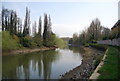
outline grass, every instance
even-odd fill
[[[2,49],[3,51],[7,51],[15,49],[18,49],[19,48],[19,44],[18,44],[17,40],[16,40],[11,36],[13,35],[9,35],[11,34],[7,31],[3,31],[5,32],[2,32]]]
[[[105,60],[104,64],[99,71],[100,75],[98,78],[99,79],[118,79],[119,75],[119,69],[118,69],[120,65],[118,64],[119,62],[119,55],[118,57],[119,52],[117,48],[110,46],[108,46],[108,50],[106,59]]]

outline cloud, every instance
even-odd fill
[[[85,28],[79,26],[81,25],[78,24],[52,24],[52,29],[54,33],[61,37],[72,37],[73,33],[77,33],[75,32],[79,33],[81,29],[82,30]]]

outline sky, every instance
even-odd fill
[[[60,0],[55,2],[55,0],[48,1],[48,0],[28,0],[30,2],[26,2],[22,0],[18,0],[16,3],[15,0],[2,0],[2,2],[0,2],[0,5],[4,6],[5,8],[15,10],[20,18],[23,19],[24,19],[25,15],[26,7],[27,6],[29,10],[30,8],[31,26],[33,22],[36,21],[38,22],[39,17],[41,16],[43,21],[44,17],[44,13],[46,13],[51,16],[52,24],[52,31],[57,35],[61,37],[72,37],[73,33],[79,33],[83,30],[85,29],[90,25],[91,21],[95,19],[95,18],[99,18],[100,22],[101,20],[101,25],[105,26],[106,27],[110,28],[117,22],[118,18],[118,1],[120,0],[78,0],[80,1],[76,0],[74,1],[72,0],[64,2],[64,0]]]

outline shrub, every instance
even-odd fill
[[[28,36],[24,36],[26,37],[22,37],[21,40],[21,44],[25,47],[36,47],[37,45],[37,43],[36,45],[32,39],[32,37]]]
[[[100,50],[104,51],[108,48],[107,47],[106,45],[96,44],[90,44],[90,46]]]
[[[36,43],[38,47],[42,47],[43,42],[42,37],[41,39],[38,35],[34,37],[33,38],[34,42]]]

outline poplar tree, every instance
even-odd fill
[[[18,33],[22,33],[22,21],[19,17],[17,20],[17,31]]]
[[[44,14],[44,25],[43,38],[43,45],[45,45],[46,47],[47,43],[48,31],[48,21],[47,14]]]
[[[2,16],[2,31],[8,31],[9,29],[9,21],[10,15],[10,11],[7,9],[2,8],[2,14],[1,12]]]
[[[41,39],[42,34],[41,36],[42,26],[42,21],[40,16],[39,20],[38,29],[38,34],[40,37]]]
[[[24,22],[24,26],[23,33],[24,36],[29,35],[30,22],[30,12],[26,6],[26,14]]]
[[[33,28],[32,31],[33,36],[35,37],[37,33],[36,30],[36,21],[34,21],[32,28]]]

